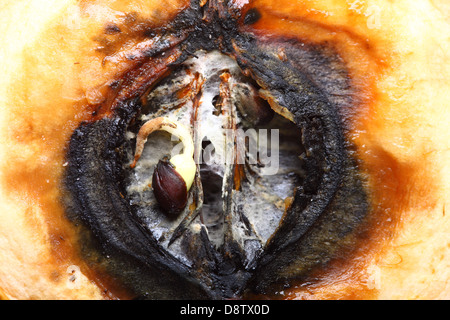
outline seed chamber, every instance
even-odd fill
[[[128,143],[127,153],[129,162],[125,162],[127,196],[139,221],[157,240],[160,245],[182,262],[190,266],[195,264],[195,255],[180,235],[185,234],[199,235],[202,230],[206,231],[207,239],[219,254],[229,237],[238,244],[245,257],[245,265],[250,266],[277,228],[295,192],[297,186],[301,184],[303,177],[301,132],[294,123],[273,111],[267,102],[260,97],[258,84],[244,75],[235,60],[217,51],[208,52],[198,51],[141,98],[141,112],[129,128],[126,135]],[[130,169],[129,164],[133,158],[137,132],[144,122],[162,115],[179,122],[191,129],[195,149],[194,158],[197,165],[196,179],[188,195],[188,203],[184,211],[176,218],[170,218],[162,214],[152,190],[151,180],[154,169],[159,160],[166,156],[170,157],[182,151],[182,143],[165,132],[154,132],[149,136],[142,154],[135,168]]]

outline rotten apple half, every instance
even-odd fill
[[[72,22],[65,30],[76,30],[64,35],[73,46],[62,51],[60,63],[50,56],[29,67],[34,70],[48,59],[50,68],[72,61],[72,73],[63,85],[44,92],[54,92],[40,103],[50,106],[61,94],[64,98],[52,121],[47,123],[42,111],[30,114],[11,107],[15,123],[23,124],[24,119],[43,119],[10,129],[9,141],[23,139],[22,130],[29,134],[23,148],[35,146],[34,154],[10,155],[23,167],[6,173],[3,188],[42,207],[49,236],[42,244],[51,243],[49,267],[58,265],[49,278],[56,288],[64,286],[61,268],[67,266],[73,280],[75,270],[95,282],[77,284],[88,291],[74,291],[73,283],[49,294],[70,296],[76,292],[94,296],[98,289],[103,296],[154,299],[202,299],[374,297],[380,289],[379,268],[388,259],[381,254],[390,243],[407,210],[439,208],[445,189],[432,172],[424,169],[425,150],[420,161],[413,162],[409,152],[389,146],[389,134],[402,143],[417,122],[407,123],[411,112],[391,102],[397,99],[412,104],[398,87],[392,96],[386,96],[394,78],[404,79],[396,70],[413,73],[399,63],[409,55],[400,51],[402,36],[387,37],[369,12],[376,6],[358,8],[341,3],[302,3],[286,1],[277,9],[271,1],[170,1],[164,10],[155,3],[110,3],[106,1],[81,2],[64,10]],[[31,82],[23,80],[15,84],[29,100],[49,83],[58,86],[48,78]],[[398,133],[379,124],[394,104],[400,124]],[[421,141],[432,141],[433,150],[443,150],[444,143],[428,132]],[[41,164],[30,170],[25,161],[38,153]],[[11,281],[1,286],[7,297],[15,295]],[[61,164],[52,172],[50,162]],[[37,179],[52,173],[52,179]],[[26,183],[15,186],[17,178]],[[426,176],[429,184],[419,183]]]

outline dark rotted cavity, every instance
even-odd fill
[[[166,159],[164,159],[159,161],[153,174],[152,181],[152,187],[156,198],[163,212],[165,213],[170,217],[175,218],[185,207],[187,203],[187,188],[184,180],[175,169],[173,165]]]
[[[248,10],[244,18],[244,23],[245,25],[249,25],[253,24],[257,22],[261,19],[261,14],[258,9],[254,8]]]
[[[274,103],[290,111],[301,134],[298,138],[305,151],[302,155],[305,174],[296,188],[292,203],[285,213],[276,231],[263,247],[242,247],[233,236],[231,212],[223,212],[225,236],[223,245],[218,249],[213,246],[203,225],[194,233],[185,224],[178,244],[186,256],[182,259],[175,257],[160,244],[164,237],[157,238],[149,232],[134,206],[130,202],[124,185],[131,146],[125,134],[142,110],[139,99],[125,99],[117,102],[114,117],[81,124],[72,135],[67,152],[68,165],[66,169],[64,183],[67,194],[65,201],[70,219],[84,227],[85,232],[81,239],[86,259],[94,266],[106,271],[137,296],[150,299],[218,299],[247,297],[255,293],[273,294],[300,281],[305,281],[311,272],[326,265],[337,255],[357,244],[357,232],[363,223],[368,211],[368,199],[352,145],[346,139],[346,112],[353,112],[352,90],[344,64],[330,48],[301,44],[292,39],[258,39],[253,34],[237,32],[241,18],[232,13],[217,11],[214,4],[223,6],[224,2],[212,2],[201,9],[195,0],[189,9],[181,13],[164,31],[165,36],[188,34],[180,46],[184,51],[183,56],[171,66],[175,70],[193,52],[200,50],[219,50],[235,59],[243,71],[248,70],[261,92]],[[172,212],[177,212],[185,201],[185,190],[169,164],[163,160],[157,165],[152,186]],[[233,209],[233,181],[224,181],[217,177],[210,168],[202,167],[200,183],[215,193],[205,197],[206,206],[214,207],[222,187],[227,189],[226,205],[220,208],[225,211]],[[239,111],[247,116],[249,122],[265,121],[274,115],[265,102],[256,98],[246,102],[253,106],[251,112],[243,107]],[[244,24],[253,24],[262,17],[257,10],[249,10],[243,18]],[[165,43],[154,50],[159,53],[169,49]],[[193,189],[194,197],[202,192],[194,184]],[[256,252],[251,261],[247,259],[249,250]],[[235,94],[245,96],[245,88],[240,88]],[[171,203],[172,193],[176,193],[177,205]],[[278,55],[281,47],[284,53],[283,59]],[[149,88],[139,88],[144,93]]]

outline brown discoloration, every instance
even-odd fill
[[[82,121],[94,121],[110,115],[113,111],[117,101],[139,94],[171,70],[167,66],[181,55],[180,49],[172,49],[166,57],[149,58],[143,51],[141,45],[153,46],[153,30],[159,26],[154,18],[148,20],[128,10],[127,3],[119,1],[115,10],[120,10],[123,4],[127,10],[121,12],[124,18],[96,21],[88,17],[87,11],[100,13],[111,4],[107,1],[80,1],[81,15],[75,16],[82,30],[75,30],[73,25],[61,23],[47,28],[42,37],[46,42],[29,42],[20,53],[20,62],[9,83],[8,94],[5,98],[8,114],[2,134],[8,154],[1,166],[2,175],[1,186],[7,198],[20,204],[15,210],[20,214],[24,213],[25,228],[31,230],[42,246],[48,245],[50,253],[44,256],[51,271],[47,272],[52,282],[58,282],[57,274],[63,274],[68,262],[80,265],[82,270],[101,290],[105,298],[127,297],[117,289],[113,289],[105,274],[98,275],[79,258],[76,246],[78,231],[67,220],[59,200],[62,195],[60,182],[64,169],[66,144],[71,134]],[[353,125],[348,137],[358,146],[356,150],[368,179],[373,205],[370,225],[359,234],[362,246],[350,255],[338,260],[327,270],[319,274],[321,282],[300,285],[287,292],[286,298],[306,299],[313,298],[374,298],[378,292],[365,286],[364,270],[376,251],[390,241],[396,231],[415,218],[415,209],[433,211],[440,200],[436,190],[438,175],[431,170],[434,160],[440,158],[427,149],[414,160],[397,148],[393,151],[372,137],[391,129],[378,125],[387,111],[381,105],[393,105],[393,100],[379,92],[390,90],[390,85],[380,83],[387,77],[402,78],[402,74],[392,71],[399,67],[408,77],[408,71],[397,60],[406,58],[407,54],[391,50],[391,43],[399,39],[387,39],[386,28],[380,31],[367,29],[367,17],[350,12],[330,9],[334,16],[329,16],[313,11],[315,3],[291,1],[290,5],[277,5],[278,13],[268,1],[254,1],[246,7],[247,1],[242,1],[245,10],[256,8],[261,15],[259,19],[243,25],[242,29],[263,36],[280,36],[293,37],[305,42],[322,43],[334,47],[345,62],[357,92],[358,110],[349,116]],[[183,0],[177,8],[171,1],[174,10],[159,8],[164,13],[160,26],[188,5]],[[406,116],[401,126],[420,127],[421,122]],[[404,113],[408,113],[408,105],[417,105],[412,98],[402,97]],[[420,95],[415,83],[408,88],[410,95]],[[415,145],[413,137],[405,143],[405,146]],[[439,206],[440,215],[446,218],[443,207]],[[151,2],[152,12],[156,12],[156,2]],[[0,289],[0,296],[6,296],[6,290]],[[74,293],[69,291],[64,297],[71,297]],[[182,39],[173,39],[174,46]],[[425,75],[431,76],[431,72],[424,69]]]

